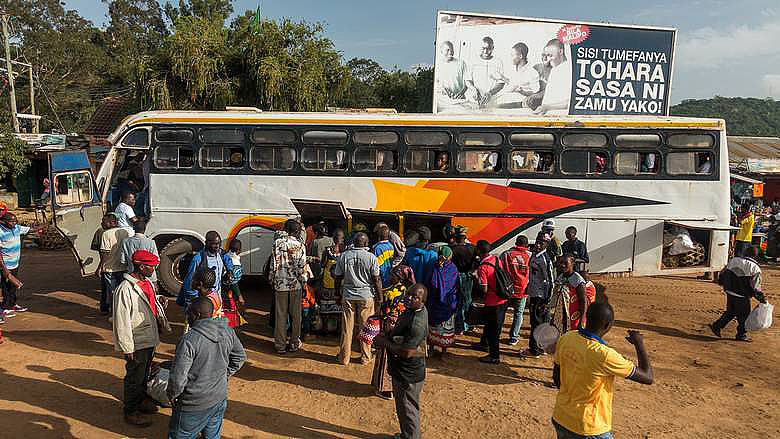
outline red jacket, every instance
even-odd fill
[[[501,255],[502,263],[513,281],[514,287],[514,293],[513,298],[523,298],[528,297],[526,290],[529,280],[529,262],[531,254],[528,248],[515,246],[506,251]]]

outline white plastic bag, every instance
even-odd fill
[[[160,368],[157,374],[147,382],[147,394],[156,401],[163,407],[172,407],[166,392],[170,371],[164,368]]]
[[[746,330],[752,332],[767,329],[772,326],[773,305],[766,303],[759,303],[752,311],[745,323]]]
[[[678,255],[687,253],[695,249],[695,246],[687,230],[681,228],[679,232],[672,242],[671,247],[669,251],[669,255]]]

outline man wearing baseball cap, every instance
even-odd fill
[[[552,219],[545,219],[542,224],[540,235],[542,233],[549,235],[550,239],[547,249],[548,254],[550,255],[553,261],[558,257],[563,255],[561,241],[554,235],[555,225],[555,221]]]
[[[126,364],[126,374],[124,380],[124,418],[127,423],[135,426],[144,427],[151,425],[151,421],[141,413],[156,413],[156,406],[144,404],[146,385],[155,348],[159,343],[158,326],[167,332],[171,332],[164,310],[167,303],[166,298],[157,295],[153,284],[149,279],[159,264],[159,257],[144,249],[133,252],[132,261],[135,271],[124,275],[124,279],[115,290],[113,300],[113,332],[115,349],[123,353]]]

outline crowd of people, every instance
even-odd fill
[[[553,382],[559,390],[552,422],[559,438],[611,438],[611,408],[615,376],[646,384],[653,383],[652,368],[640,333],[630,330],[627,339],[637,349],[637,366],[603,343],[603,336],[613,327],[614,311],[602,289],[588,278],[589,257],[586,244],[577,238],[576,227],[567,227],[563,242],[557,237],[554,219],[545,220],[533,243],[520,234],[512,247],[496,255],[489,241],[469,242],[466,227],[445,226],[435,243],[430,228],[421,224],[400,236],[385,223],[376,223],[370,233],[364,224],[355,224],[349,237],[342,228],[330,231],[323,221],[305,227],[299,219],[290,219],[276,232],[266,274],[273,291],[271,316],[276,352],[280,355],[297,352],[312,332],[339,332],[340,340],[336,363],[374,364],[371,383],[378,397],[394,400],[402,439],[420,438],[420,401],[428,357],[445,354],[462,334],[482,335],[475,348],[487,352],[478,361],[491,364],[501,363],[501,354],[519,343],[525,308],[530,316],[529,344],[519,354],[528,360],[552,353],[554,364]],[[224,245],[217,231],[206,232],[205,246],[191,257],[176,303],[185,309],[185,329],[169,368],[167,396],[174,410],[169,425],[169,438],[219,437],[227,399],[227,381],[247,359],[235,329],[244,322],[241,312],[241,241],[234,239]],[[166,313],[168,301],[155,284],[159,255],[154,241],[145,236],[146,222],[132,212],[133,198],[123,197],[125,207],[105,215],[91,245],[100,252],[101,312],[111,315],[115,348],[125,356],[124,399],[125,422],[139,427],[152,424],[146,415],[157,411],[158,403],[149,398],[147,387],[160,334],[172,331]],[[727,295],[727,312],[709,327],[717,337],[732,319],[738,320],[737,340],[748,340],[745,328],[751,297],[763,301],[756,247],[746,245],[718,277]],[[16,302],[21,235],[30,232],[10,212],[0,214],[3,315],[6,319],[27,310]],[[550,300],[559,288],[569,297],[567,319],[556,344],[546,345],[536,339],[536,328],[550,323]],[[505,315],[512,320],[506,339],[502,339]],[[353,359],[353,341],[359,345],[359,357]]]

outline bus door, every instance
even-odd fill
[[[94,274],[99,264],[99,253],[90,248],[94,233],[100,227],[103,211],[98,192],[97,192],[91,167],[86,150],[49,153],[49,176],[52,183],[52,193],[51,200],[53,212],[53,222],[55,227],[66,239],[71,249],[79,263],[82,275],[87,276]]]

